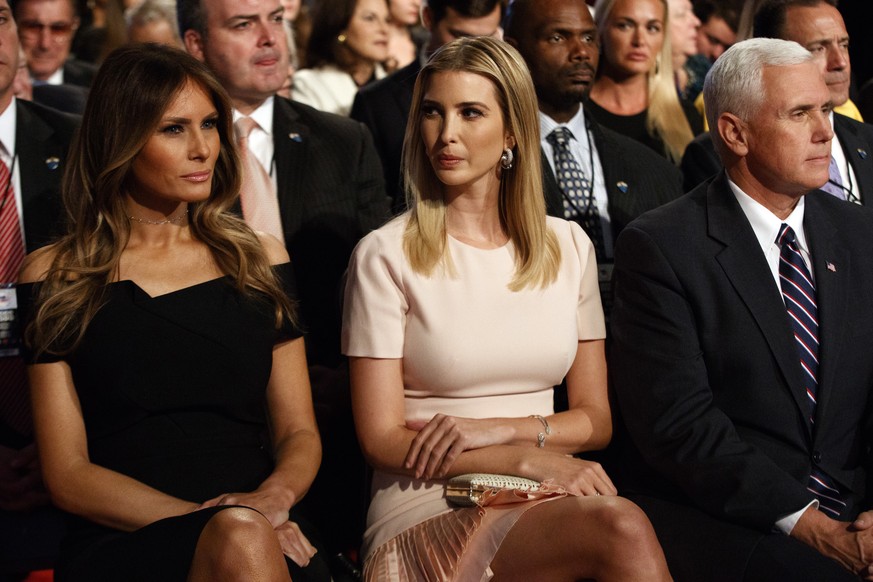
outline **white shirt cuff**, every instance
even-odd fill
[[[818,509],[819,505],[819,502],[816,498],[803,508],[780,519],[775,522],[775,528],[785,534],[789,536],[795,526],[804,512],[811,507]]]

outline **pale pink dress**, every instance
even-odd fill
[[[428,278],[412,271],[403,254],[402,239],[408,217],[404,214],[361,240],[351,259],[345,296],[343,352],[351,357],[402,358],[406,420],[429,420],[437,413],[469,417],[522,417],[553,414],[553,386],[561,382],[575,357],[578,341],[606,337],[598,287],[597,270],[592,243],[577,224],[549,217],[547,224],[557,235],[562,257],[557,281],[547,287],[513,292],[508,287],[515,270],[512,243],[493,250],[478,249],[449,237],[448,247],[456,274],[436,273]],[[544,499],[501,495],[484,508],[456,509],[446,503],[443,480],[424,481],[376,470],[364,541],[365,573],[367,580],[488,580],[491,576],[489,565],[506,533],[525,510]]]

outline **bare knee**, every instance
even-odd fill
[[[593,517],[597,520],[603,541],[611,550],[605,554],[610,561],[624,566],[651,572],[662,568],[665,564],[664,555],[652,526],[644,512],[632,502],[622,497],[604,497],[599,503]]]
[[[254,573],[280,560],[284,568],[284,561],[277,537],[269,521],[259,513],[251,509],[242,507],[233,507],[217,512],[207,523],[201,533],[195,553],[195,567],[211,573],[215,580],[247,580]]]

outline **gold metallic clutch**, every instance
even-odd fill
[[[473,473],[456,476],[450,479],[446,485],[446,499],[453,505],[464,507],[478,505],[484,493],[493,490],[516,490],[524,492],[534,492],[539,490],[541,484],[536,481],[520,477],[507,475],[484,473]]]

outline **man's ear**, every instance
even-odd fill
[[[431,31],[434,24],[433,19],[433,13],[430,7],[424,6],[421,11],[421,17],[423,26],[426,30]]]
[[[749,137],[747,124],[737,116],[728,112],[724,112],[719,118],[717,122],[717,130],[725,146],[735,155],[739,157],[743,157],[747,155],[749,150],[749,145],[748,141]]]
[[[201,34],[192,29],[190,29],[185,31],[183,38],[184,45],[187,52],[202,62],[205,61],[203,41]]]

